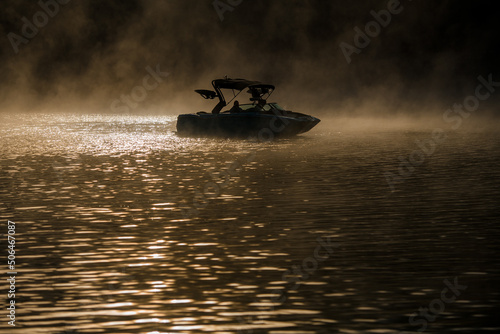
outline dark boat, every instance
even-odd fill
[[[217,104],[210,113],[202,111],[196,113],[179,115],[177,121],[177,131],[179,135],[186,136],[253,137],[264,139],[294,136],[308,131],[321,121],[317,118],[301,113],[285,110],[276,103],[267,103],[266,101],[275,89],[274,85],[241,79],[213,79],[212,84],[214,91],[208,90],[196,90],[204,99],[220,99]],[[229,110],[221,111],[245,89],[250,95],[250,103],[238,105],[236,104]],[[222,90],[231,91],[233,96],[231,100],[227,103]]]

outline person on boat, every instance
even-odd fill
[[[265,111],[264,107],[266,104],[266,100],[262,99],[259,99],[258,103],[257,104],[254,108],[254,111],[259,112],[263,112]]]
[[[241,107],[239,105],[239,101],[237,100],[235,100],[233,106],[229,111],[231,113],[236,113],[241,112],[243,111]]]

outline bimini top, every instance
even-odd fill
[[[264,100],[270,97],[275,88],[275,85],[265,84],[257,81],[253,81],[242,79],[232,79],[226,78],[222,79],[216,79],[211,82],[215,91],[202,89],[194,91],[196,92],[206,99],[213,99],[218,98],[219,102],[212,110],[212,114],[218,114],[227,103],[222,89],[228,89],[232,90],[232,94],[233,96],[229,102],[233,100],[244,90],[248,87],[248,92],[251,96],[250,101],[256,102],[254,101]]]
[[[257,88],[266,88],[274,90],[275,86],[274,85],[266,84],[257,81],[253,81],[242,79],[217,79],[212,82],[214,88],[223,89],[227,89],[242,90],[246,88],[251,86]]]

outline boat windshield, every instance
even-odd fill
[[[276,103],[269,103],[270,106],[275,109],[282,111],[286,111],[286,110]]]
[[[256,105],[254,104],[241,104],[240,107],[243,111],[250,111],[255,108]],[[270,104],[266,104],[265,106],[264,104],[264,110],[267,111],[271,110],[271,106]]]
[[[240,108],[244,111],[254,108],[254,105],[252,104],[242,104],[241,103]]]

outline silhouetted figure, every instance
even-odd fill
[[[235,100],[233,106],[229,111],[232,113],[242,112],[243,111],[241,107],[239,105],[239,101]]]
[[[259,99],[258,103],[257,104],[254,108],[255,111],[258,112],[263,112],[265,111],[264,108],[265,104],[266,106],[266,101],[263,99]]]

